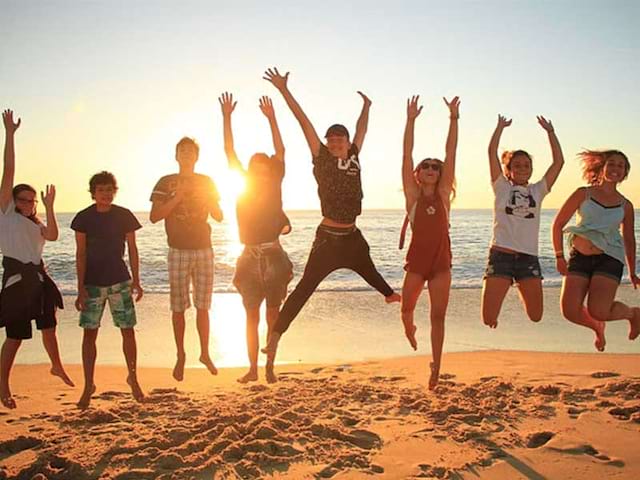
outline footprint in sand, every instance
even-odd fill
[[[527,448],[538,448],[544,445],[555,436],[554,432],[545,431],[541,432],[538,432],[531,434],[527,437],[526,444]]]
[[[310,371],[310,372],[315,374],[319,373],[324,370],[324,367],[317,367],[319,368],[315,368],[311,370]]]
[[[583,444],[575,447],[562,448],[554,447],[547,447],[551,450],[561,453],[572,455],[585,455],[590,456],[608,465],[618,467],[624,467],[625,465],[624,461],[617,459],[612,459],[608,456],[599,452],[598,450],[591,445],[587,444]]]
[[[8,457],[23,451],[29,449],[36,447],[42,444],[42,440],[34,437],[20,436],[17,438],[13,439],[2,442],[0,442],[0,460]]]
[[[592,379],[593,378],[607,378],[616,377],[620,376],[620,374],[615,372],[603,371],[599,371],[591,374]]]
[[[630,420],[631,416],[640,411],[640,405],[634,405],[636,406],[622,407],[617,407],[610,409],[608,413],[616,418],[620,420]]]

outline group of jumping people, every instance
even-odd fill
[[[438,384],[451,279],[450,207],[456,192],[455,171],[460,98],[443,99],[450,117],[444,160],[428,157],[415,164],[413,154],[415,123],[422,111],[418,96],[408,98],[401,173],[407,215],[401,232],[400,249],[409,224],[413,233],[406,258],[402,296],[394,291],[375,268],[367,242],[356,224],[363,199],[360,156],[368,126],[370,98],[358,91],[363,103],[353,139],[345,125],[331,124],[322,140],[288,87],[289,76],[272,67],[262,77],[278,90],[300,125],[311,153],[322,215],[301,280],[287,297],[288,284],[293,277],[293,267],[278,238],[291,231],[291,224],[282,206],[282,183],[285,173],[285,150],[271,99],[263,96],[258,106],[269,122],[275,154],[255,153],[244,168],[235,151],[231,118],[237,103],[228,91],[219,97],[223,121],[224,148],[230,168],[243,174],[247,186],[236,202],[237,225],[244,250],[237,260],[233,282],[241,296],[245,310],[249,371],[237,381],[244,383],[258,380],[260,305],[266,300],[267,341],[265,375],[269,384],[278,381],[273,368],[280,340],[320,282],[336,269],[351,269],[384,296],[387,303],[400,302],[405,335],[413,349],[417,349],[414,309],[426,283],[430,302],[432,358],[428,383],[431,390]],[[635,340],[640,332],[640,309],[615,300],[626,260],[632,285],[638,287],[633,205],[616,188],[630,173],[629,159],[619,150],[586,150],[579,153],[587,186],[578,188],[559,210],[552,227],[557,270],[564,276],[560,307],[567,320],[594,330],[596,349],[605,349],[605,321],[629,320],[629,340]],[[14,185],[15,161],[14,136],[20,125],[10,109],[3,112],[5,134],[4,166],[0,194],[0,244],[4,268],[0,298],[0,323],[7,331],[0,357],[0,398],[5,408],[17,407],[9,386],[10,372],[22,340],[31,338],[34,318],[51,361],[51,373],[73,386],[61,363],[56,335],[56,310],[63,307],[62,296],[41,260],[45,242],[59,238],[54,206],[56,188],[49,184],[40,196],[46,210],[46,222],[37,215],[37,191],[28,184]],[[96,389],[94,381],[97,333],[107,302],[115,325],[121,329],[128,373],[127,380],[136,401],[146,398],[137,378],[136,316],[135,303],[143,297],[135,232],[142,227],[132,212],[113,203],[118,187],[114,175],[104,170],[90,178],[89,189],[93,203],[74,217],[71,226],[75,233],[79,323],[84,332],[82,347],[84,389],[77,406],[87,408]],[[494,202],[493,232],[482,290],[482,320],[494,329],[509,286],[516,285],[528,317],[535,322],[541,321],[543,310],[542,273],[538,257],[541,203],[559,176],[565,160],[552,123],[540,115],[537,121],[547,134],[554,161],[539,181],[531,184],[532,158],[525,150],[507,151],[497,156],[501,134],[512,122],[500,114],[488,151]],[[194,172],[200,149],[193,138],[183,137],[175,147],[179,173],[162,177],[152,190],[150,222],[164,221],[167,238],[170,303],[177,355],[172,377],[183,381],[186,354],[184,349],[185,311],[194,303],[200,344],[200,362],[214,375],[218,373],[209,353],[209,313],[213,288],[214,261],[208,217],[220,222],[223,218],[216,186],[209,177]],[[564,228],[576,211],[577,225]],[[125,245],[128,252],[131,272],[124,260]],[[567,261],[563,237],[570,249]]]

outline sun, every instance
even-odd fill
[[[237,171],[231,170],[227,170],[223,173],[219,174],[216,182],[220,197],[220,204],[225,213],[234,211],[237,199],[244,191],[246,186],[245,177]]]

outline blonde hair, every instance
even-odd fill
[[[589,150],[587,149],[577,154],[582,164],[582,173],[583,179],[591,185],[599,184],[606,163],[609,158],[614,155],[618,155],[622,156],[625,162],[625,174],[622,180],[626,179],[630,170],[630,163],[627,157],[623,152],[614,149],[604,150]]]
[[[440,175],[438,179],[438,184],[439,184],[444,166],[444,162],[436,158],[425,158],[417,164],[417,165],[414,169],[414,178],[419,187],[420,186],[419,173],[420,169],[422,168],[422,164],[428,161],[434,161],[440,164],[441,168],[440,169]],[[449,200],[452,204],[456,197],[456,189],[457,191],[456,180],[454,176]],[[436,188],[439,186],[437,184]]]

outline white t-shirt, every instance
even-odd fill
[[[23,263],[27,263],[40,264],[44,247],[45,241],[42,231],[42,226],[35,223],[31,220],[15,211],[15,205],[12,200],[4,212],[0,208],[0,249],[3,255],[18,260]]]
[[[501,174],[492,185],[495,195],[494,210],[493,236],[491,245],[510,249],[522,253],[538,256],[538,241],[540,225],[540,213],[542,200],[549,192],[544,176],[539,182],[524,186],[514,185]]]

